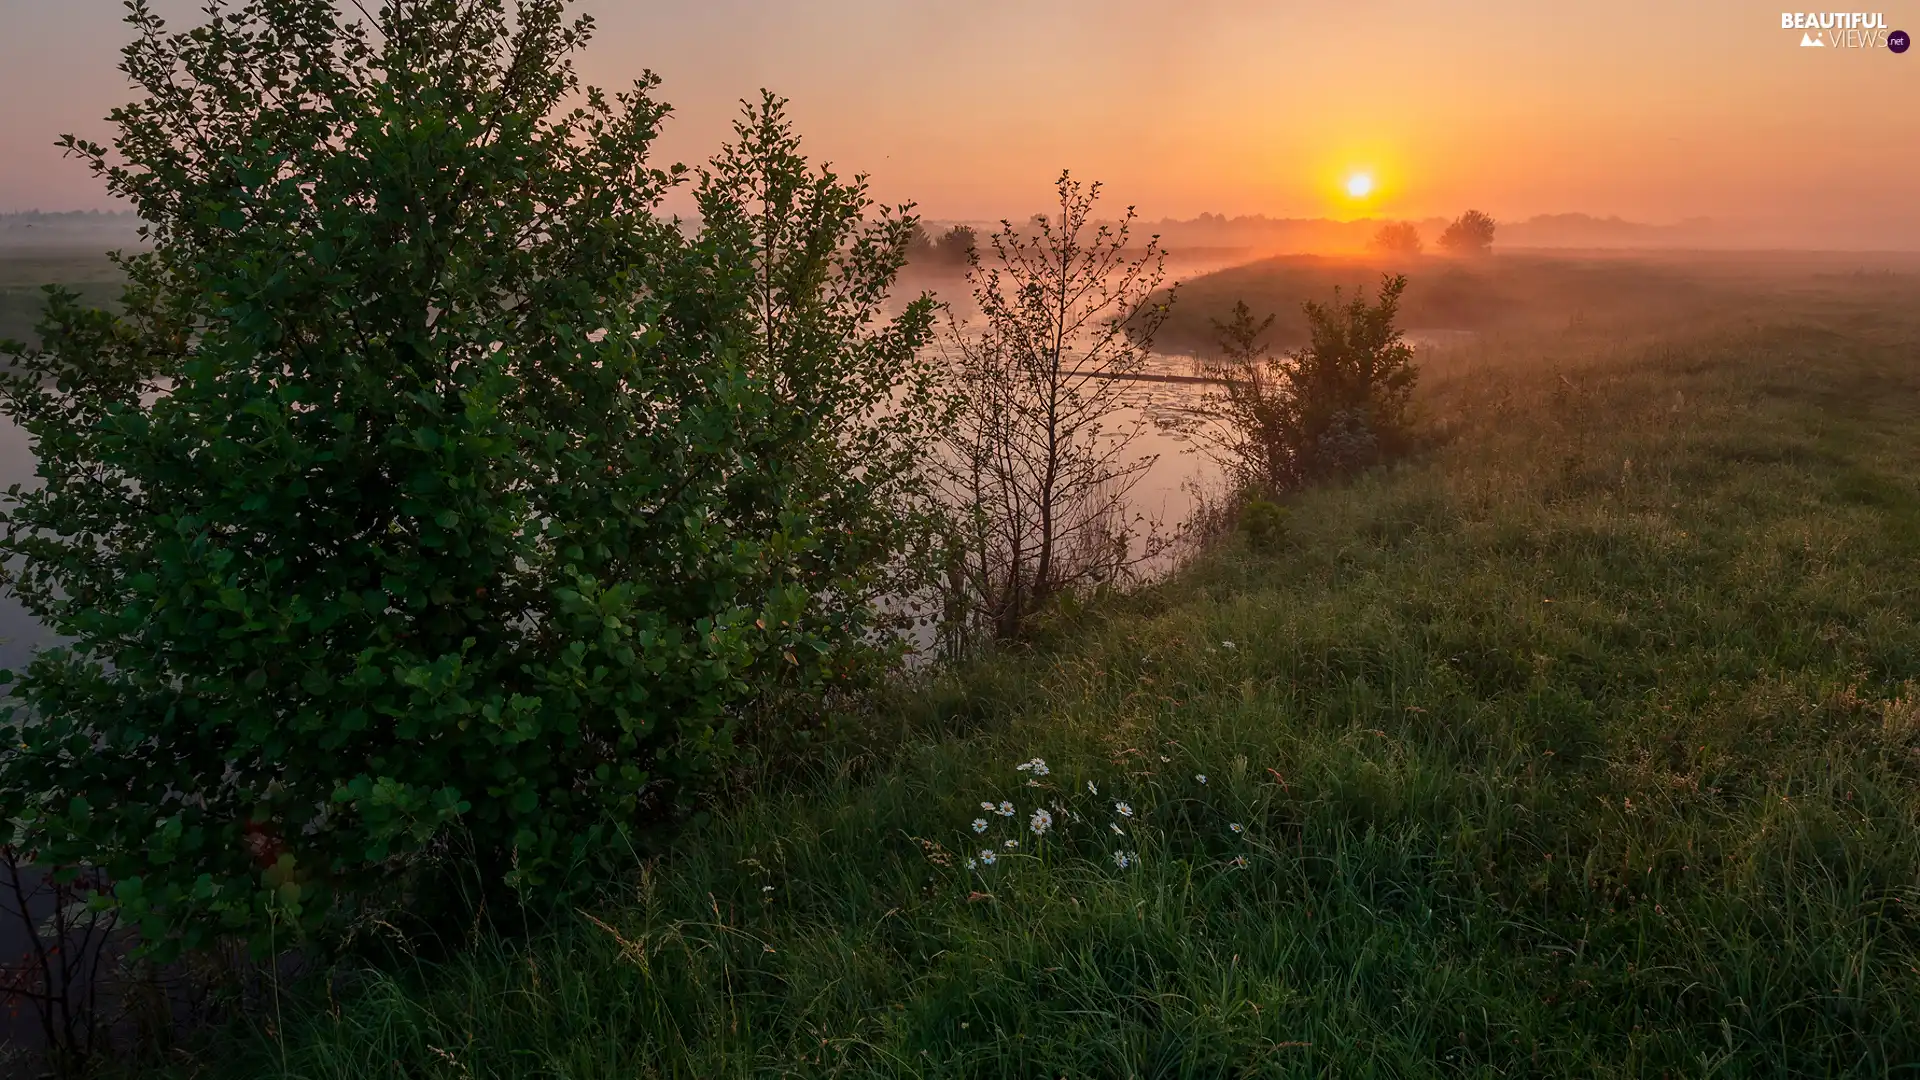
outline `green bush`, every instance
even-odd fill
[[[1213,323],[1224,358],[1217,370],[1226,388],[1208,404],[1220,422],[1203,431],[1220,451],[1227,473],[1238,488],[1255,493],[1280,493],[1350,473],[1406,452],[1413,442],[1407,406],[1419,372],[1396,324],[1399,302],[1408,281],[1404,275],[1386,276],[1374,301],[1359,293],[1344,300],[1337,288],[1332,303],[1309,301],[1303,305],[1311,334],[1309,345],[1283,356],[1273,356],[1260,342],[1275,318],[1256,320],[1245,302],[1236,303],[1231,320]]]
[[[1260,550],[1269,550],[1279,547],[1287,538],[1287,509],[1265,499],[1255,497],[1246,501],[1240,510],[1239,527],[1253,547]]]
[[[253,0],[178,34],[136,3],[124,68],[147,96],[115,113],[116,149],[67,140],[148,223],[151,250],[120,258],[130,283],[117,317],[52,294],[38,347],[0,377],[0,408],[33,436],[42,484],[6,494],[0,537],[11,590],[67,644],[40,653],[15,684],[0,809],[45,862],[99,866],[150,945],[323,929],[452,842],[474,853],[485,881],[552,890],[580,880],[637,824],[670,814],[739,756],[744,728],[772,702],[815,699],[897,658],[873,600],[910,585],[930,513],[918,472],[934,417],[932,371],[920,358],[933,306],[924,298],[890,321],[878,317],[914,223],[904,210],[874,213],[862,185],[809,167],[772,97],[748,109],[734,143],[698,174],[652,166],[648,151],[665,114],[650,75],[615,97],[578,86],[569,59],[592,31],[553,0],[425,0],[381,8],[371,24],[342,17],[328,0]],[[661,199],[685,183],[699,203],[697,230],[665,215]]]

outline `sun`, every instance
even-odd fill
[[[1366,197],[1373,191],[1374,183],[1372,176],[1367,173],[1356,173],[1348,177],[1345,183],[1345,189],[1350,198],[1361,199]]]

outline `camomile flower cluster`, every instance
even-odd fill
[[[1031,840],[1033,858],[1041,855],[1044,846],[1040,841],[1063,834],[1071,825],[1099,830],[1099,817],[1110,816],[1106,830],[1096,834],[1125,845],[1131,836],[1123,824],[1130,824],[1135,816],[1133,805],[1123,799],[1101,798],[1101,786],[1093,780],[1084,780],[1085,797],[1068,785],[1041,805],[1019,806],[1010,800],[984,800],[978,803],[981,813],[969,822],[970,833],[982,847],[964,863],[968,871],[983,872],[992,868],[1012,854],[1023,852],[1022,840]],[[1014,766],[1014,772],[1024,775],[1027,788],[1052,789],[1052,783],[1043,783],[1053,770],[1043,758],[1034,757]],[[1139,865],[1140,854],[1129,845],[1109,852],[1108,859],[1117,869],[1126,870]],[[996,819],[1017,819],[1025,812],[1025,837],[1014,820],[1001,827]]]
[[[970,874],[1008,873],[994,868],[1009,860],[1043,867],[1064,859],[1112,867],[1110,871],[1129,872],[1144,865],[1138,845],[1155,807],[1136,807],[1115,784],[1088,779],[1055,783],[1048,779],[1053,772],[1046,760],[1035,756],[1012,767],[1032,796],[1030,800],[981,800],[978,813],[967,824],[974,853],[969,857],[939,863],[945,867],[961,861]],[[1224,814],[1216,827],[1246,853],[1265,849],[1246,822],[1226,820]],[[1193,785],[1175,797],[1217,806],[1208,773],[1196,772],[1181,776]],[[1227,871],[1246,871],[1253,865],[1246,854],[1230,852],[1218,865]],[[1236,772],[1245,772],[1244,760],[1235,765]],[[1160,754],[1160,763],[1171,764],[1167,755]],[[1191,844],[1199,838],[1188,835],[1183,839]]]

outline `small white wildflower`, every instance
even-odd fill
[[[1133,810],[1129,803],[1123,801],[1114,803],[1115,810],[1120,816],[1129,818],[1133,816]]]
[[[1087,790],[1091,793],[1097,795],[1098,793],[1098,789],[1093,781],[1090,780],[1086,782]]]
[[[1125,835],[1124,830],[1116,823],[1110,823],[1110,830],[1116,835]]]
[[[1029,761],[1020,764],[1016,766],[1016,770],[1024,772],[1032,769],[1033,763]]]
[[[990,849],[980,851],[978,858],[981,864],[988,866],[993,866],[997,859],[996,853]]]
[[[1196,774],[1195,778],[1197,782],[1203,785],[1207,784],[1208,780],[1207,776],[1204,774]]]
[[[977,859],[969,858],[966,863],[966,868],[971,871],[977,869],[978,864]]]
[[[1244,833],[1244,826],[1239,823],[1231,823],[1229,827],[1232,832],[1236,834]]]
[[[1229,650],[1237,650],[1237,645],[1231,641],[1221,641],[1221,646]]]
[[[988,822],[982,818],[975,818],[972,823],[973,830],[977,833],[983,833],[988,827]]]
[[[1003,847],[1008,850],[1017,850],[1019,846],[1019,841],[1015,839],[1009,839],[1003,843]]]
[[[1045,809],[1035,810],[1030,820],[1030,829],[1036,836],[1045,834],[1051,827],[1053,823],[1052,815]]]
[[[1117,851],[1114,854],[1114,862],[1118,868],[1124,870],[1129,868],[1133,863],[1134,857],[1127,852]]]
[[[774,891],[774,887],[770,885],[763,885],[762,888],[763,893],[770,893]]]
[[[1034,758],[1031,763],[1033,774],[1037,777],[1043,777],[1050,774],[1050,770],[1045,761],[1039,758]]]
[[[1243,856],[1236,856],[1232,861],[1232,865],[1241,868],[1245,868],[1248,864],[1247,859]]]
[[[995,805],[991,802],[982,802],[979,807],[984,811],[991,812],[995,810]]]
[[[1011,817],[1015,815],[1016,810],[1013,804],[1008,801],[1002,801],[995,810],[998,815],[1004,817]]]
[[[1163,763],[1169,763],[1171,759],[1165,755],[1160,755],[1159,760]]]

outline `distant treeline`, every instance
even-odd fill
[[[1439,236],[1451,220],[1445,217],[1407,219],[1372,217],[1343,222],[1325,218],[1274,218],[1263,215],[1229,216],[1205,212],[1194,218],[1141,223],[1141,235],[1158,234],[1171,252],[1197,248],[1242,248],[1264,253],[1301,252],[1357,252],[1366,250],[1382,225],[1406,222],[1430,240]],[[1538,215],[1527,219],[1500,223],[1500,243],[1508,247],[1639,248],[1743,246],[1760,238],[1727,224],[1699,218],[1663,225],[1576,213]],[[935,235],[956,223],[986,229],[986,223],[928,222]]]

